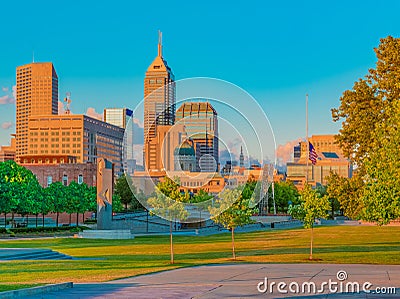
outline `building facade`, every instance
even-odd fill
[[[13,138],[12,136],[11,141],[9,146],[0,146],[0,162],[2,162],[10,160],[15,160],[16,148],[16,140],[14,136]],[[12,135],[15,136],[15,134]]]
[[[21,163],[26,164],[32,161],[32,156],[47,156],[44,160],[36,159],[37,163],[52,164],[58,156],[63,155],[76,157],[76,163],[96,163],[98,157],[103,157],[113,162],[117,173],[122,173],[122,152],[124,129],[84,115],[48,115],[46,116],[32,116],[29,118],[28,133],[29,138],[27,142],[28,152],[26,155],[20,156]]]
[[[103,116],[104,122],[126,129],[130,118],[133,114],[133,111],[127,108],[105,108],[103,112]]]
[[[293,182],[298,189],[302,189],[306,182],[314,186],[327,184],[327,178],[331,172],[337,173],[340,177],[351,178],[353,169],[349,159],[345,158],[340,148],[335,141],[334,135],[314,135],[309,138],[309,142],[314,146],[318,156],[316,164],[314,166],[310,160],[307,164],[308,155],[307,154],[307,142],[301,142],[296,146],[294,148],[294,162],[287,162],[287,175],[286,180]]]
[[[178,109],[176,113],[176,122],[183,125],[185,129],[188,138],[193,139],[196,155],[196,172],[213,172],[218,171],[219,159],[218,134],[218,121],[217,112],[209,102],[204,101],[198,102],[187,102],[182,104]]]
[[[28,154],[28,121],[30,116],[47,115],[58,115],[58,77],[52,63],[31,63],[17,67],[16,74],[16,156],[16,160],[19,161],[19,156]]]
[[[57,163],[48,165],[42,164],[37,164],[27,163],[22,165],[31,171],[37,177],[38,181],[42,187],[48,187],[51,183],[56,182],[61,182],[66,186],[70,184],[73,181],[77,182],[78,184],[85,183],[89,186],[96,186],[96,177],[97,165],[92,163]]]
[[[175,148],[174,155],[174,170],[177,171],[185,171],[194,172],[196,167],[196,159],[195,152],[193,144],[193,142],[188,140],[185,140],[181,145]]]
[[[157,149],[150,145],[152,140],[157,137],[157,126],[172,126],[175,122],[175,81],[173,73],[171,69],[168,65],[162,54],[162,47],[161,32],[159,35],[158,54],[147,70],[144,81],[144,163],[145,169],[152,170],[156,170],[157,161],[155,159]]]

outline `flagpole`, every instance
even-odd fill
[[[306,94],[306,151],[307,155],[306,162],[306,183],[308,183],[309,165],[309,142],[308,125],[308,94]]]

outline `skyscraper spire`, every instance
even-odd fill
[[[158,33],[159,37],[158,44],[158,56],[162,57],[162,33],[159,29]]]

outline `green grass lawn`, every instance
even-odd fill
[[[37,261],[13,261],[0,263],[0,285],[48,283],[53,283],[70,281],[77,282],[96,282],[105,281],[142,274],[181,267],[213,263],[232,263],[230,233],[218,235],[201,237],[197,236],[184,236],[174,237],[175,265],[169,265],[169,236],[145,237],[138,237],[132,240],[99,240],[66,238],[0,241],[0,247],[12,247],[49,248],[79,258],[93,258],[89,260]],[[303,229],[272,231],[236,234],[237,262],[265,263],[350,263],[389,264],[400,264],[400,227],[354,226],[338,226],[334,227],[319,227],[314,230],[314,256],[318,261],[308,261],[309,249],[310,231]]]

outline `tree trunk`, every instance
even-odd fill
[[[4,213],[4,226],[6,229],[7,221],[7,213]]]
[[[125,205],[125,212],[127,212],[128,208],[127,207],[127,203],[123,204]]]
[[[36,229],[38,226],[38,214],[36,214]]]
[[[28,226],[29,220],[28,216],[29,218],[29,214],[27,214],[26,217],[26,226]]]
[[[82,223],[84,223],[85,219],[84,220],[85,214],[86,213],[82,213]]]
[[[56,227],[58,227],[59,221],[59,212],[57,212],[56,215]]]
[[[12,212],[11,225],[12,223],[11,227],[14,228],[15,228],[14,216],[14,212]]]
[[[77,213],[76,216],[76,227],[78,227],[79,223],[78,225],[79,219],[79,213]]]
[[[44,227],[44,221],[45,217],[44,213],[42,213],[42,227]]]
[[[171,264],[174,264],[174,259],[173,244],[172,226],[172,221],[170,221],[170,250],[171,260]]]
[[[235,249],[234,234],[234,229],[233,226],[231,230],[232,244],[232,249],[233,259],[236,260]]]
[[[72,213],[70,213],[69,216],[69,226],[71,226],[72,218]]]
[[[313,258],[313,228],[314,224],[313,222],[311,229],[311,235],[310,250],[310,255],[309,260],[312,260]]]

